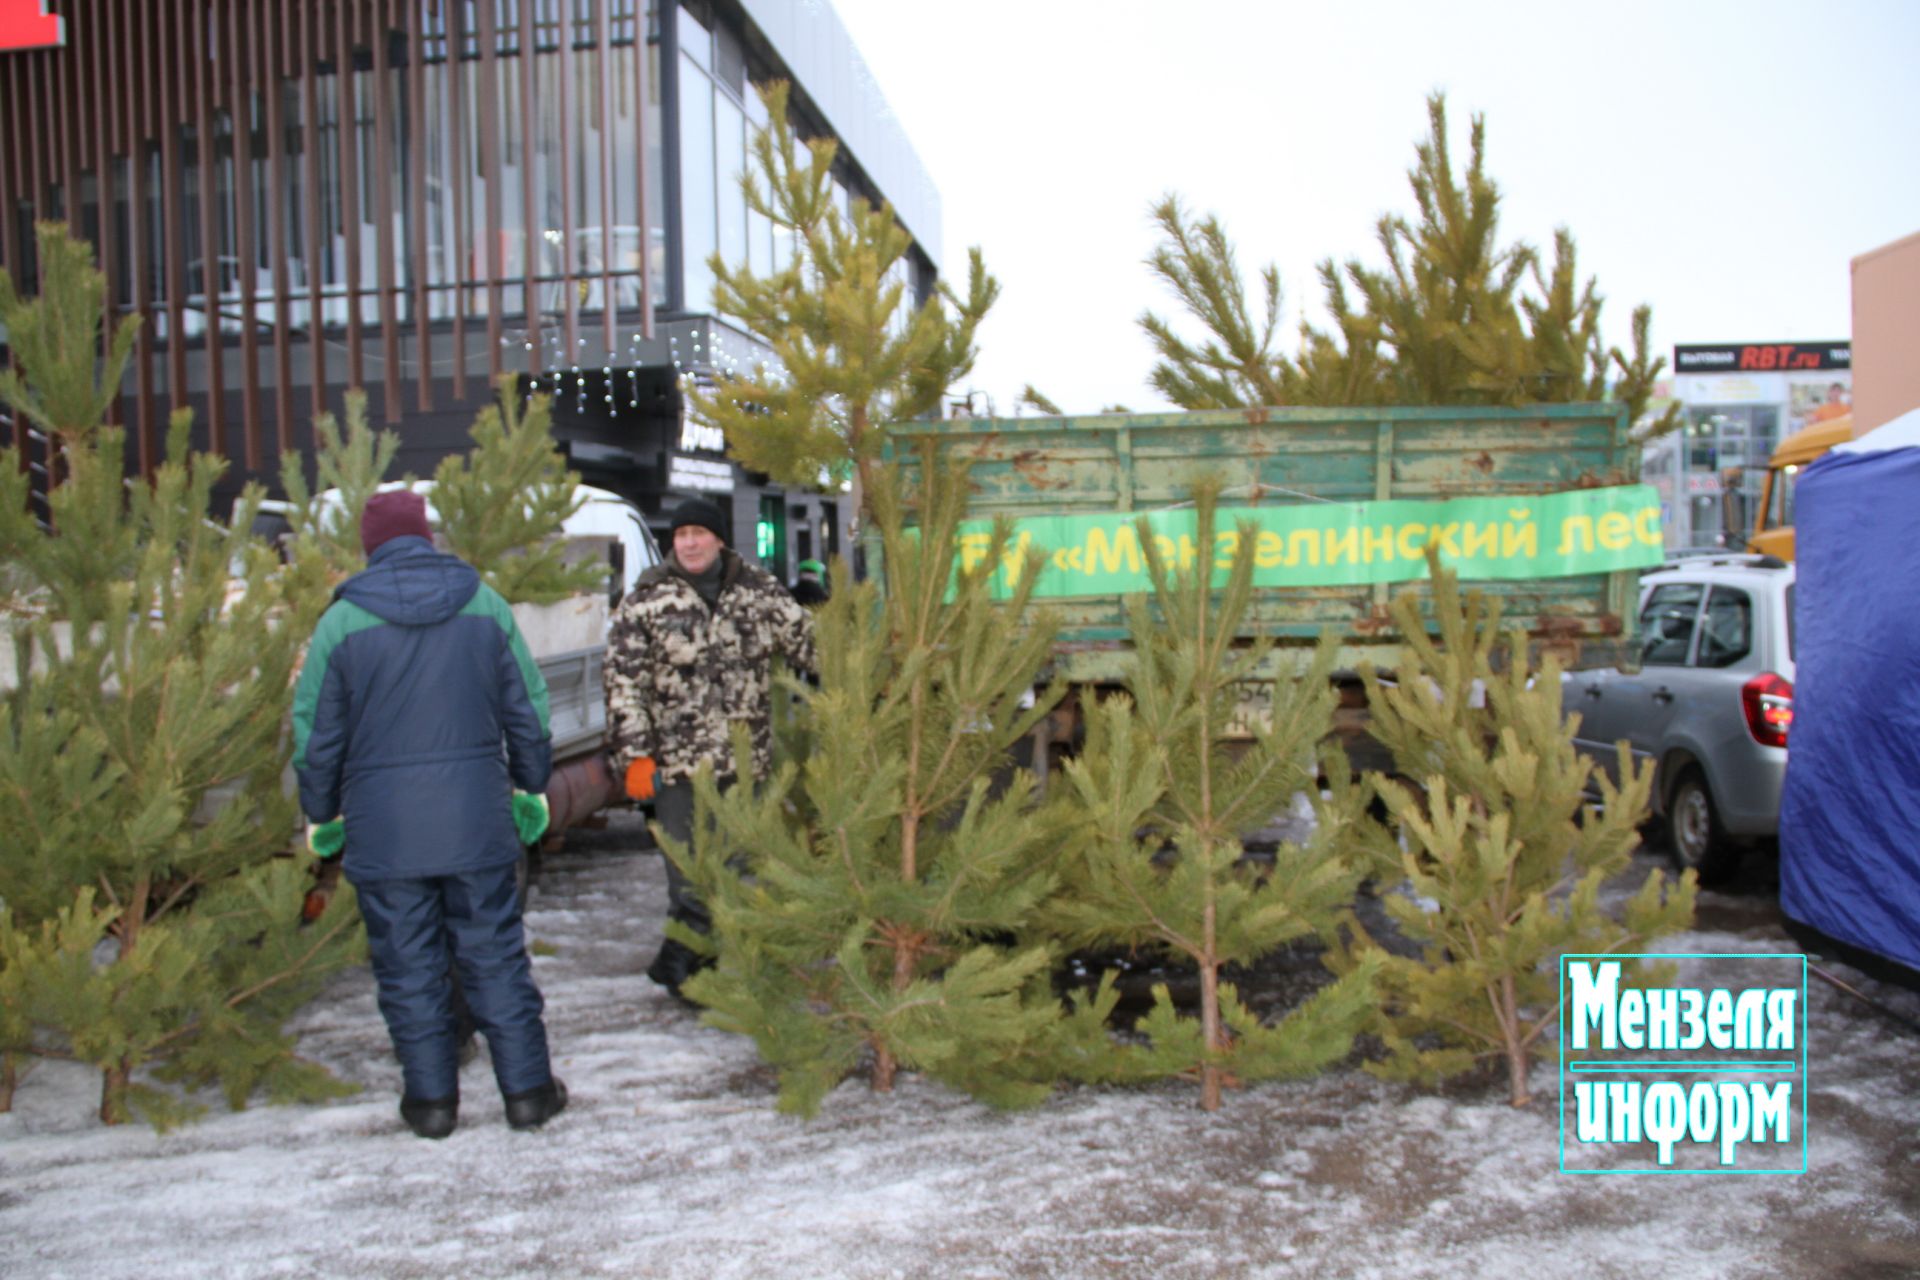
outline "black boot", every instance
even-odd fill
[[[680,988],[691,976],[715,964],[713,958],[696,952],[676,939],[668,938],[663,943],[659,951],[646,972],[650,980],[663,987],[676,999],[685,1001]]]
[[[443,1139],[449,1136],[457,1127],[458,1097],[438,1100],[416,1100],[403,1097],[400,1106],[401,1116],[413,1133],[422,1138]]]
[[[515,1130],[537,1129],[566,1108],[568,1101],[567,1090],[561,1081],[556,1078],[535,1089],[504,1096],[506,1118],[510,1127]]]

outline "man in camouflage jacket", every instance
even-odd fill
[[[794,669],[811,675],[815,669],[811,617],[773,576],[741,559],[726,543],[726,519],[718,507],[702,498],[684,501],[672,515],[673,550],[664,562],[643,573],[613,619],[604,674],[614,767],[634,799],[654,798],[656,817],[669,836],[685,845],[691,841],[693,808],[691,776],[702,762],[710,762],[724,786],[733,783],[732,724],[745,723],[751,733],[754,779],[765,777],[771,766],[771,660],[778,654]],[[680,983],[696,969],[699,957],[670,938],[649,969],[649,976],[677,995]],[[677,866],[668,860],[669,916],[704,932],[709,917]]]

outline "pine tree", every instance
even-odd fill
[[[708,770],[696,775],[696,850],[667,849],[689,872],[713,915],[712,939],[672,928],[689,945],[717,950],[717,967],[691,979],[685,989],[715,1026],[751,1036],[781,1077],[781,1109],[811,1115],[829,1090],[871,1054],[873,1088],[888,1092],[899,1068],[916,1069],[998,1105],[1019,1105],[1043,1097],[1059,1069],[1047,1060],[1062,1010],[1048,987],[1049,949],[1012,941],[1053,884],[1051,867],[1062,830],[1059,808],[1039,803],[1030,772],[1009,768],[1008,750],[1058,701],[1058,688],[1024,707],[1054,635],[1049,620],[1020,621],[1036,565],[1030,562],[1012,603],[991,603],[987,577],[1007,552],[1010,525],[997,528],[987,560],[970,571],[956,570],[955,534],[965,506],[965,478],[942,470],[930,451],[922,459],[915,529],[892,467],[876,467],[871,495],[886,564],[886,592],[839,574],[829,603],[816,614],[820,681],[804,702],[808,749],[759,785],[719,793]]]
[[[970,371],[975,357],[974,332],[999,293],[976,248],[970,251],[967,290],[963,298],[944,284],[918,308],[908,295],[910,235],[897,224],[890,207],[855,198],[848,213],[836,206],[831,170],[838,144],[826,137],[799,142],[788,114],[789,85],[779,81],[762,91],[771,124],[753,139],[754,169],[741,178],[750,207],[792,233],[793,257],[769,276],[713,256],[716,310],[736,318],[771,347],[779,364],[706,390],[689,388],[690,404],[701,419],[724,430],[732,453],[744,465],[793,486],[818,484],[823,471],[837,481],[853,475],[860,495],[868,490],[885,441],[885,423],[935,412],[947,388]]]
[[[1256,679],[1271,644],[1237,645],[1252,598],[1252,556],[1235,556],[1222,588],[1215,568],[1217,482],[1195,485],[1197,520],[1192,548],[1169,552],[1140,522],[1153,593],[1128,600],[1136,663],[1124,696],[1109,697],[1091,716],[1087,750],[1065,767],[1081,811],[1081,838],[1046,918],[1071,946],[1122,945],[1157,950],[1198,968],[1199,1022],[1179,1015],[1164,984],[1155,989],[1155,1008],[1140,1026],[1148,1045],[1125,1054],[1116,1076],[1197,1075],[1203,1109],[1217,1110],[1226,1081],[1309,1074],[1346,1054],[1371,1007],[1371,964],[1362,964],[1274,1027],[1262,1026],[1221,973],[1310,934],[1329,938],[1360,877],[1343,857],[1359,791],[1341,785],[1324,801],[1315,783],[1315,743],[1328,732],[1332,708],[1332,644],[1324,642],[1303,677],[1273,681],[1271,719],[1247,745],[1230,735],[1240,682]],[[1306,844],[1282,844],[1270,869],[1246,859],[1243,838],[1270,823],[1302,792],[1312,797],[1318,822]],[[1334,749],[1326,772],[1344,781],[1347,766]],[[1251,546],[1251,527],[1241,527],[1238,543]]]
[[[605,586],[606,565],[603,561],[568,564],[556,535],[585,499],[577,493],[579,475],[568,471],[551,435],[550,398],[535,394],[522,410],[512,376],[508,375],[497,386],[498,404],[481,411],[470,433],[475,445],[466,455],[448,455],[436,468],[433,501],[448,550],[480,569],[483,578],[510,602],[548,603]]]
[[[1160,357],[1149,378],[1175,404],[1191,409],[1280,405],[1511,405],[1619,399],[1635,422],[1643,414],[1665,362],[1649,349],[1650,308],[1633,312],[1633,354],[1605,347],[1600,336],[1601,298],[1592,279],[1580,284],[1572,233],[1558,229],[1550,266],[1526,243],[1503,245],[1498,235],[1499,189],[1485,171],[1485,121],[1473,117],[1467,171],[1456,176],[1448,145],[1444,95],[1428,99],[1429,137],[1416,148],[1417,164],[1408,174],[1419,218],[1385,214],[1375,229],[1386,267],[1326,261],[1317,268],[1333,330],[1301,324],[1298,353],[1290,357],[1273,346],[1282,294],[1274,267],[1262,270],[1263,304],[1257,316],[1249,309],[1231,241],[1213,216],[1192,225],[1171,195],[1153,211],[1165,238],[1147,261],[1210,337],[1198,347],[1179,336],[1172,324],[1149,311],[1140,321]],[[1648,438],[1679,426],[1675,411],[1651,428]]]
[[[14,660],[12,681],[0,703],[0,1041],[10,1082],[18,1061],[67,1057],[103,1071],[101,1119],[118,1123],[135,1112],[162,1126],[191,1113],[192,1106],[146,1077],[194,1088],[217,1085],[236,1108],[258,1088],[275,1100],[348,1091],[320,1067],[297,1058],[281,1024],[336,970],[354,959],[362,938],[347,894],[310,927],[300,925],[305,872],[284,854],[295,832],[295,803],[282,785],[291,747],[283,730],[296,659],[324,593],[311,573],[279,572],[272,553],[246,533],[261,492],[249,485],[226,527],[205,518],[224,460],[187,453],[188,415],[174,416],[165,461],[149,483],[122,481],[123,432],[88,422],[119,388],[126,347],[124,326],[101,360],[97,326],[105,282],[60,223],[37,227],[44,292],[32,301],[0,295],[0,320],[18,337],[22,374],[0,388],[10,404],[53,430],[59,458],[49,534],[28,513],[25,477],[12,451],[0,451],[0,553],[16,591],[4,607]]]
[[[1416,590],[1399,593],[1390,608],[1405,649],[1394,684],[1364,668],[1374,735],[1393,753],[1400,778],[1369,775],[1398,835],[1397,846],[1373,841],[1375,866],[1384,883],[1404,878],[1406,890],[1385,899],[1390,916],[1422,954],[1377,956],[1362,930],[1349,962],[1364,954],[1382,959],[1384,1004],[1378,1028],[1390,1054],[1380,1072],[1400,1079],[1437,1080],[1492,1062],[1505,1063],[1513,1105],[1526,1105],[1531,1061],[1556,1053],[1560,994],[1555,962],[1563,952],[1624,952],[1691,924],[1696,887],[1691,871],[1672,886],[1653,870],[1616,921],[1598,901],[1602,885],[1628,868],[1651,790],[1652,766],[1636,763],[1621,744],[1618,785],[1576,752],[1577,719],[1563,717],[1558,665],[1531,666],[1524,633],[1501,634],[1499,601],[1476,591],[1465,592],[1432,552],[1431,635]],[[1590,781],[1601,799],[1597,809],[1585,800]]]
[[[568,471],[552,437],[549,397],[535,395],[522,407],[511,374],[497,386],[497,403],[481,411],[469,433],[474,445],[465,455],[449,454],[436,468],[431,499],[444,547],[480,570],[484,579],[511,602],[547,603],[603,586],[606,569],[600,562],[569,564],[557,534],[581,503],[578,475]],[[317,489],[307,484],[302,460],[291,455],[282,462],[282,484],[289,498],[293,557],[319,560],[334,583],[366,567],[358,531],[365,503],[380,487],[398,449],[398,435],[369,427],[365,392],[351,389],[346,395],[346,431],[331,414],[323,414],[315,423]],[[319,493],[337,492],[338,503],[321,503]]]
[[[351,388],[346,394],[346,429],[344,436],[334,415],[324,412],[315,422],[315,464],[318,486],[308,486],[301,457],[291,453],[282,458],[281,481],[290,505],[291,547],[295,558],[318,558],[332,581],[343,579],[365,566],[359,535],[359,518],[368,498],[378,490],[400,445],[397,433],[385,430],[374,433],[368,422],[366,392]],[[318,495],[330,490],[339,493],[339,507],[322,506]]]

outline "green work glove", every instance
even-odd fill
[[[317,857],[324,860],[339,857],[344,847],[344,825],[342,816],[319,824],[309,821],[307,829],[307,847]]]
[[[550,820],[550,810],[546,795],[515,790],[512,796],[511,804],[513,820],[522,845],[533,845],[547,832]]]

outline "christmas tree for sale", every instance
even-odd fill
[[[702,419],[725,431],[730,450],[742,464],[790,485],[817,485],[824,470],[836,481],[852,479],[856,506],[867,512],[866,495],[884,452],[886,423],[938,413],[944,395],[974,364],[974,333],[998,294],[998,284],[986,271],[978,248],[971,251],[965,297],[941,283],[918,304],[911,288],[911,237],[886,205],[875,206],[858,197],[842,207],[833,176],[838,144],[827,137],[798,140],[788,111],[789,85],[777,81],[762,91],[770,124],[753,136],[753,164],[741,180],[748,205],[790,237],[792,255],[769,273],[755,273],[748,264],[711,257],[716,311],[735,318],[767,345],[776,361],[706,388],[689,385],[690,408]]]
[[[1221,575],[1216,548],[1253,543],[1249,528],[1215,537],[1217,484],[1197,484],[1195,534],[1162,543],[1140,524],[1154,591],[1128,600],[1136,660],[1124,696],[1109,697],[1092,715],[1086,752],[1065,767],[1078,812],[1078,837],[1046,919],[1068,945],[1147,948],[1199,970],[1199,1019],[1181,1015],[1163,984],[1155,989],[1155,1007],[1139,1026],[1147,1043],[1122,1051],[1108,1078],[1137,1079],[1176,1074],[1197,1077],[1204,1109],[1218,1109],[1226,1082],[1310,1074],[1345,1055],[1372,1008],[1371,964],[1361,964],[1274,1026],[1263,1026],[1221,974],[1226,966],[1250,961],[1300,938],[1329,935],[1354,894],[1359,875],[1343,858],[1344,832],[1356,819],[1358,790],[1338,784],[1324,801],[1316,784],[1316,743],[1329,731],[1331,646],[1323,643],[1304,676],[1273,679],[1271,716],[1248,743],[1233,734],[1237,687],[1260,676],[1272,645],[1240,643],[1252,595],[1252,556],[1238,555]],[[1301,793],[1314,801],[1316,827],[1304,844],[1282,843],[1270,867],[1246,857],[1243,840],[1291,807]],[[1343,782],[1346,767],[1335,751],[1326,766],[1330,777]]]
[[[1364,669],[1375,736],[1395,755],[1397,778],[1369,777],[1389,811],[1398,846],[1374,842],[1376,874],[1385,882],[1404,877],[1406,891],[1386,898],[1388,913],[1421,954],[1384,957],[1381,1034],[1390,1055],[1378,1070],[1397,1079],[1437,1080],[1491,1064],[1505,1065],[1513,1105],[1526,1105],[1531,1062],[1558,1052],[1560,954],[1631,952],[1692,923],[1695,883],[1691,871],[1676,885],[1654,870],[1616,916],[1600,902],[1601,887],[1627,869],[1647,806],[1653,770],[1619,747],[1617,780],[1579,755],[1573,742],[1579,720],[1562,714],[1562,683],[1555,663],[1532,667],[1524,633],[1501,633],[1499,601],[1478,591],[1464,592],[1431,551],[1431,634],[1417,591],[1402,592],[1390,607],[1405,648],[1394,683]],[[1363,933],[1350,957],[1374,954]]]
[[[430,497],[436,529],[445,549],[467,561],[509,602],[547,603],[605,586],[605,562],[570,562],[558,537],[565,520],[579,508],[578,475],[568,471],[552,435],[549,397],[536,395],[522,402],[511,374],[498,383],[496,403],[481,411],[469,433],[473,444],[467,453],[449,455],[437,466]],[[397,434],[370,429],[364,391],[347,391],[345,431],[329,412],[316,420],[314,462],[318,485],[309,485],[301,457],[284,458],[281,479],[289,498],[292,554],[297,560],[318,559],[334,583],[366,567],[358,530],[365,503],[382,485],[398,446]]]
[[[1282,294],[1279,273],[1270,264],[1260,272],[1261,301],[1252,305],[1229,237],[1217,217],[1194,220],[1170,194],[1152,212],[1164,236],[1147,263],[1206,334],[1201,342],[1190,341],[1167,319],[1149,311],[1139,321],[1160,357],[1149,375],[1153,386],[1181,408],[1204,409],[1274,405],[1509,405],[1618,399],[1639,423],[1665,362],[1649,348],[1650,307],[1638,307],[1631,316],[1632,353],[1605,346],[1601,333],[1602,296],[1593,277],[1580,281],[1574,237],[1565,227],[1555,232],[1552,261],[1524,242],[1502,244],[1499,225],[1500,189],[1485,168],[1485,119],[1473,117],[1464,171],[1450,154],[1445,96],[1436,93],[1427,102],[1429,132],[1408,175],[1417,214],[1383,214],[1373,232],[1386,264],[1322,261],[1317,270],[1332,331],[1302,321],[1296,355],[1276,350]],[[1674,431],[1682,422],[1676,407],[1641,428],[1646,437]]]
[[[257,1090],[276,1100],[349,1091],[317,1065],[300,1060],[282,1024],[334,971],[356,958],[362,937],[347,894],[314,923],[301,924],[306,870],[285,854],[296,832],[296,804],[282,783],[291,748],[284,729],[296,659],[326,592],[312,570],[284,569],[247,531],[261,491],[249,485],[225,527],[206,516],[223,460],[188,452],[188,415],[174,416],[165,461],[150,479],[122,480],[123,432],[98,425],[120,385],[128,328],[102,351],[98,331],[106,282],[62,225],[37,228],[43,294],[22,300],[0,274],[0,312],[21,370],[0,377],[0,397],[46,433],[52,452],[49,529],[30,514],[24,468],[12,451],[0,451],[0,560],[10,567],[0,621],[13,659],[0,705],[0,998],[1,1108],[21,1070],[44,1058],[85,1062],[103,1072],[101,1118],[112,1124],[136,1112],[162,1126],[193,1112],[192,1100],[162,1086],[217,1087],[236,1108]]]
[[[870,1058],[875,1091],[891,1090],[898,1069],[917,1070],[998,1105],[1019,1105],[1044,1097],[1055,1072],[1045,1061],[1062,1009],[1048,987],[1049,949],[1015,941],[1053,882],[1052,867],[1063,833],[1058,811],[1038,801],[1030,772],[1010,768],[1009,750],[1057,700],[1058,690],[1033,698],[1035,676],[1050,652],[1051,623],[1020,621],[1036,565],[1028,563],[1013,601],[995,605],[988,595],[988,575],[1006,553],[1009,526],[1000,525],[987,560],[969,572],[956,568],[955,535],[966,501],[964,477],[939,467],[930,452],[922,459],[920,492],[902,495],[892,468],[876,468],[870,495],[884,552],[886,590],[840,575],[829,602],[818,614],[819,687],[804,691],[806,755],[782,764],[762,784],[719,793],[708,769],[696,774],[696,849],[672,848],[712,912],[711,938],[671,927],[686,944],[717,953],[717,964],[685,986],[712,1025],[751,1036],[779,1076],[781,1109],[811,1115],[831,1088]],[[744,736],[735,746],[746,771]]]
[[[359,534],[359,520],[368,499],[378,490],[398,449],[399,437],[394,431],[373,431],[368,422],[366,392],[351,388],[345,394],[346,426],[344,433],[332,413],[324,413],[314,422],[314,461],[318,485],[308,485],[301,456],[290,452],[281,459],[281,482],[288,499],[291,533],[287,549],[296,561],[318,560],[332,586],[366,566]],[[337,501],[322,502],[322,493]]]
[[[466,455],[449,455],[436,467],[433,500],[447,550],[471,563],[507,601],[545,604],[605,587],[607,567],[604,560],[569,563],[556,533],[585,500],[577,491],[580,476],[568,471],[551,433],[550,398],[535,394],[522,405],[512,376],[504,376],[497,388],[497,402],[480,413],[469,433],[475,445]]]

